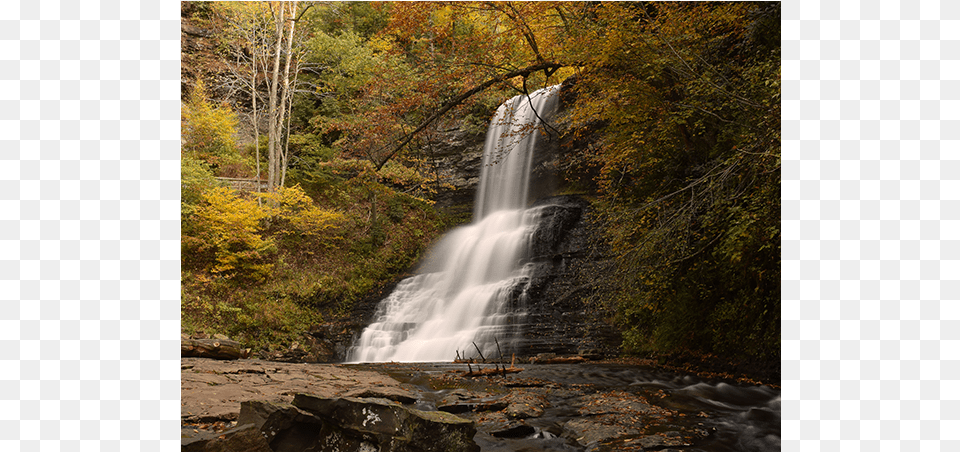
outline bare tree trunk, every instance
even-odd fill
[[[236,31],[238,38],[234,43],[236,62],[234,66],[230,68],[233,77],[230,81],[230,86],[236,86],[236,90],[248,92],[251,98],[251,110],[249,115],[253,128],[256,180],[260,180],[262,172],[260,160],[259,131],[259,122],[262,106],[258,105],[259,93],[257,79],[261,71],[260,64],[264,63],[263,72],[267,73],[265,60],[268,58],[262,45],[263,31],[256,11],[237,9],[227,19]],[[261,186],[258,182],[256,192],[261,192]],[[258,196],[258,205],[262,200]]]
[[[254,34],[250,40],[252,60],[251,61],[252,70],[251,79],[251,90],[252,118],[254,134],[255,148],[256,176],[257,193],[261,193],[261,185],[260,181],[261,177],[260,152],[259,141],[259,118],[257,112],[257,96],[258,98],[256,78],[258,73],[257,69],[256,38]],[[262,202],[262,198],[257,196],[258,205]],[[257,33],[254,29],[253,33]]]
[[[280,181],[280,186],[284,186],[285,182],[285,178],[289,153],[289,141],[291,121],[292,119],[292,96],[296,89],[300,67],[300,59],[298,58],[295,67],[293,83],[293,87],[290,94],[291,98],[288,104],[287,114],[286,135],[286,140],[284,141],[283,162]]]
[[[292,56],[292,46],[295,23],[297,5],[298,1],[294,1],[291,5],[290,24],[289,33],[286,44],[286,60],[284,69],[283,84],[283,91],[280,104],[277,132],[278,132],[278,138],[283,139],[284,122],[287,110],[292,106],[292,94],[290,90],[289,76]],[[287,145],[282,149],[278,148],[280,156],[279,162],[280,166],[279,170],[279,186],[282,187],[284,182],[286,169],[287,153]]]
[[[277,37],[274,58],[273,77],[269,92],[269,105],[268,112],[269,116],[268,163],[268,184],[270,192],[275,192],[277,188],[278,177],[279,157],[278,116],[277,118],[278,102],[278,94],[281,52],[283,41],[284,14],[285,8],[283,3],[279,3],[279,16],[276,24],[277,28]]]

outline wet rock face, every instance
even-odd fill
[[[445,128],[441,128],[421,150],[429,167],[428,171],[438,179],[434,200],[438,208],[469,218],[473,211],[476,192],[480,181],[484,146],[488,131],[469,126],[462,121],[454,121]],[[546,128],[540,134],[531,165],[529,196],[530,202],[551,194],[557,189],[558,151],[560,142],[557,131]]]
[[[592,208],[587,200],[580,196],[568,195],[544,198],[535,203],[543,207],[539,226],[534,233],[530,262],[535,268],[526,295],[525,315],[521,329],[522,339],[517,351],[518,355],[528,357],[551,353],[562,356],[578,355],[591,359],[616,355],[620,340],[617,330],[606,322],[599,307],[591,304],[596,302],[594,295],[602,292],[597,275],[609,270],[610,262],[605,256],[603,241],[599,230],[592,222]]]
[[[581,217],[583,207],[573,200],[566,197],[555,197],[542,201],[547,203],[554,199],[559,204],[542,206],[538,211],[539,220],[531,241],[531,261],[551,261],[558,258],[563,258],[558,253],[561,243],[572,227]]]
[[[423,148],[427,163],[438,180],[437,191],[433,197],[438,208],[447,210],[457,215],[469,216],[473,210],[473,203],[480,178],[485,132],[473,130],[461,124],[454,124],[456,126],[440,130],[435,139]]]

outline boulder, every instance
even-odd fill
[[[475,415],[479,431],[486,433],[495,438],[520,438],[529,437],[537,433],[536,428],[527,424],[524,420],[509,419],[503,412],[486,413],[481,415]]]
[[[386,452],[479,451],[479,446],[472,440],[477,431],[474,423],[446,412],[425,412],[382,398],[322,398],[305,394],[296,394],[292,406],[255,401],[242,402],[239,422],[256,429],[265,438],[273,452],[299,452],[305,450],[377,450]]]
[[[380,450],[403,451],[479,451],[479,447],[473,440],[476,430],[474,423],[449,413],[438,411],[427,412],[404,406],[386,399],[368,398],[345,398],[325,399],[299,393],[294,399],[294,406],[311,413],[341,428],[346,436],[361,437],[378,445]]]
[[[219,433],[209,432],[181,440],[181,452],[273,452],[260,430],[250,423]]]
[[[687,447],[704,436],[698,432],[688,430],[649,434],[644,433],[653,424],[663,424],[665,420],[675,416],[675,412],[650,404],[641,396],[623,391],[613,391],[588,395],[571,400],[570,405],[577,408],[579,416],[563,424],[563,429],[567,432],[566,436],[574,440],[589,451],[602,449],[614,442],[639,446],[644,450],[659,450],[671,447]]]
[[[674,431],[664,433],[660,434],[648,435],[638,439],[638,441],[645,450],[663,449],[669,447],[689,447],[691,444],[685,440],[680,432]]]
[[[481,394],[475,393],[461,389],[455,389],[436,404],[438,410],[450,413],[457,414],[469,412],[475,412],[498,411],[505,409],[509,403],[487,397]]]
[[[266,438],[271,438],[275,436],[277,432],[285,430],[294,422],[301,413],[296,408],[289,405],[277,404],[261,401],[245,401],[241,403],[240,413],[238,417],[237,424],[241,426],[246,425],[252,425],[261,430]]]
[[[322,419],[289,405],[271,403],[260,401],[246,401],[241,403],[241,408],[238,420],[238,425],[248,425],[254,427],[268,443],[272,452],[298,452],[307,450],[325,439],[329,432],[324,429],[325,425]]]
[[[530,436],[536,433],[536,429],[533,427],[528,425],[522,421],[511,421],[506,424],[501,425],[489,432],[491,436],[498,438],[521,438]]]

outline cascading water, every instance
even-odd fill
[[[414,362],[449,361],[458,353],[472,356],[476,345],[487,357],[496,356],[497,343],[506,348],[517,333],[514,327],[522,312],[523,293],[529,280],[529,266],[522,263],[528,252],[530,237],[537,223],[540,209],[527,209],[531,165],[541,123],[556,107],[559,89],[557,85],[511,99],[500,106],[487,133],[480,182],[476,198],[473,222],[446,235],[432,252],[420,274],[403,280],[379,305],[375,322],[365,328],[346,356],[349,362]]]

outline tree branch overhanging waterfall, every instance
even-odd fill
[[[376,168],[379,170],[418,134],[451,109],[472,96],[494,85],[516,77],[527,77],[532,73],[540,71],[549,72],[566,66],[560,63],[539,63],[521,69],[502,74],[498,76],[488,79],[479,85],[461,93],[452,99],[440,106],[437,110],[418,125],[417,128],[401,137],[398,141],[386,155],[377,162]]]

